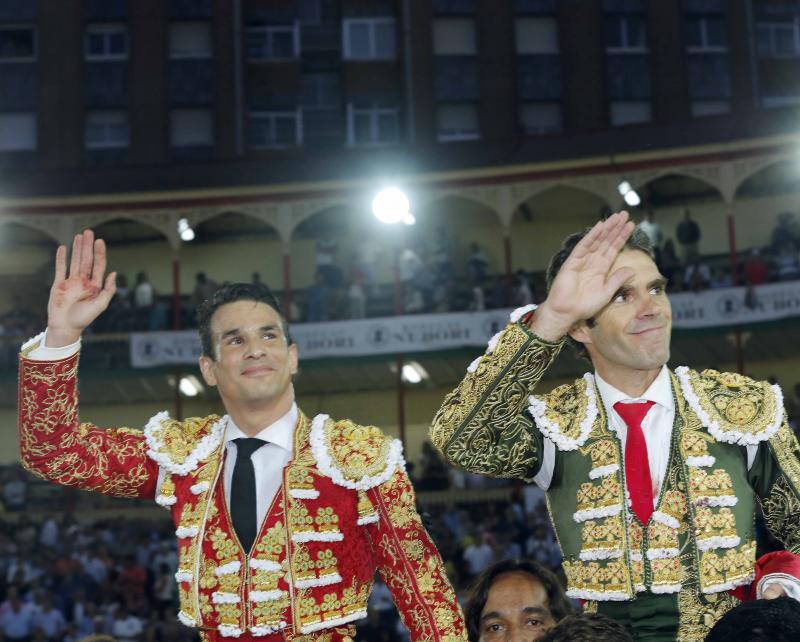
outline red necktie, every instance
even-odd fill
[[[652,400],[638,403],[628,403],[618,402],[614,404],[614,409],[625,422],[628,427],[625,450],[625,470],[627,486],[632,504],[632,510],[643,524],[647,523],[653,511],[653,489],[647,449],[641,425],[642,421],[654,403]]]

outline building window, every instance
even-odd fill
[[[520,119],[523,131],[527,135],[541,135],[561,132],[562,126],[561,109],[559,103],[525,103],[520,106]]]
[[[713,16],[688,16],[686,23],[686,36],[687,52],[692,53],[718,53],[727,51],[727,43],[724,17],[720,15]]]
[[[295,147],[302,145],[302,112],[300,108],[294,111],[276,111],[250,112],[248,120],[248,143],[250,147],[258,149]]]
[[[475,27],[475,21],[470,18],[441,18],[434,20],[433,29],[434,55],[476,55],[477,49]]]
[[[128,34],[125,26],[117,24],[99,24],[88,26],[85,39],[85,55],[87,61],[110,61],[127,59],[128,53]]]
[[[478,111],[475,104],[442,104],[437,107],[437,139],[441,142],[476,140],[480,138]]]
[[[251,25],[246,28],[246,54],[248,60],[269,60],[296,59],[301,53],[299,24],[295,22],[291,24],[266,26],[260,25]]]
[[[796,17],[790,22],[759,22],[756,27],[756,31],[758,54],[760,58],[794,58],[800,56],[800,17]]]
[[[612,101],[610,105],[610,116],[611,124],[615,126],[643,123],[649,122],[652,118],[652,110],[650,101],[620,101]]]
[[[24,62],[35,61],[37,57],[37,49],[36,32],[34,28],[29,26],[4,26],[0,28],[0,62]]]
[[[169,34],[169,53],[170,59],[189,59],[208,58],[212,56],[211,35],[210,23],[205,22],[182,22],[171,24]]]
[[[347,60],[393,60],[396,56],[395,29],[395,18],[384,17],[386,18],[348,18],[343,21],[343,57]]]
[[[201,110],[172,110],[171,115],[171,147],[205,147],[213,145],[213,135],[212,114],[211,110]]]
[[[524,17],[515,19],[515,45],[517,54],[559,54],[558,27],[556,17],[542,17]]]
[[[348,127],[347,138],[349,146],[362,146],[395,144],[399,142],[399,116],[397,108],[381,107],[357,107],[348,103],[347,110],[347,119]]]
[[[648,51],[647,42],[645,16],[637,14],[606,14],[605,20],[606,34],[606,49],[608,53],[644,53]]]
[[[5,113],[0,115],[0,152],[23,151],[35,150],[37,145],[37,122],[35,113]]]
[[[87,113],[85,132],[85,145],[87,149],[112,149],[129,147],[129,128],[127,112],[122,111],[99,111]]]

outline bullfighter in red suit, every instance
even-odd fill
[[[78,420],[77,372],[81,332],[107,307],[115,291],[115,272],[106,276],[106,246],[88,230],[74,239],[69,272],[65,246],[58,249],[46,332],[23,345],[19,381],[19,424],[21,459],[26,468],[41,478],[118,497],[151,497],[171,511],[179,546],[180,621],[198,628],[204,641],[231,639],[262,641],[347,642],[355,635],[354,621],[364,617],[375,571],[379,571],[391,591],[402,618],[415,641],[452,642],[467,640],[462,615],[440,558],[415,509],[414,492],[406,474],[400,442],[384,435],[379,429],[321,415],[309,420],[295,405],[292,377],[297,371],[298,355],[276,301],[264,285],[235,284],[222,288],[198,310],[202,348],[200,368],[206,383],[217,387],[227,414],[179,421],[159,412],[142,431],[125,428],[104,429]]]

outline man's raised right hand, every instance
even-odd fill
[[[634,275],[630,268],[621,268],[611,271],[615,261],[634,229],[634,224],[628,220],[628,212],[621,211],[598,223],[577,243],[559,271],[551,286],[546,300],[541,305],[532,319],[531,328],[541,338],[552,341],[561,340],[578,322],[591,318],[603,309],[622,285]]]
[[[48,303],[48,317],[46,347],[62,347],[76,342],[85,328],[93,322],[108,306],[116,290],[115,280],[117,275],[114,271],[105,278],[106,262],[106,249],[104,241],[100,239],[95,240],[92,230],[88,230],[74,237],[68,277],[66,263],[67,251],[65,246],[59,246],[56,254],[55,267],[55,275]]]

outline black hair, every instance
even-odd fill
[[[592,227],[587,227],[583,231],[572,234],[565,238],[560,249],[552,257],[548,265],[546,273],[546,284],[548,293],[561,268],[577,244],[591,231]],[[623,249],[641,251],[648,255],[651,259],[655,260],[654,248],[647,234],[637,226],[627,240]],[[581,357],[590,360],[588,352],[583,344],[568,336],[567,340]],[[592,317],[585,321],[589,328],[595,327],[595,321]]]
[[[280,318],[282,329],[288,345],[292,344],[288,322],[282,311],[277,298],[271,290],[265,284],[241,283],[230,283],[222,286],[214,292],[212,296],[198,305],[196,312],[201,343],[202,354],[214,360],[216,359],[211,327],[211,321],[215,312],[222,306],[239,301],[251,301],[263,303],[274,309]]]
[[[762,599],[742,603],[724,615],[714,626],[706,638],[706,642],[727,642],[732,639],[742,642],[786,642],[800,640],[800,603],[788,596],[769,600]]]
[[[538,642],[634,642],[633,638],[623,625],[607,616],[600,614],[585,614],[567,616],[543,635]]]
[[[573,612],[572,606],[566,596],[563,588],[555,574],[537,562],[526,560],[506,560],[495,564],[479,575],[470,587],[470,593],[465,611],[465,617],[468,633],[469,642],[478,642],[480,635],[480,624],[481,614],[486,604],[492,586],[500,575],[517,572],[529,575],[541,583],[547,594],[548,604],[551,614],[557,622]]]

